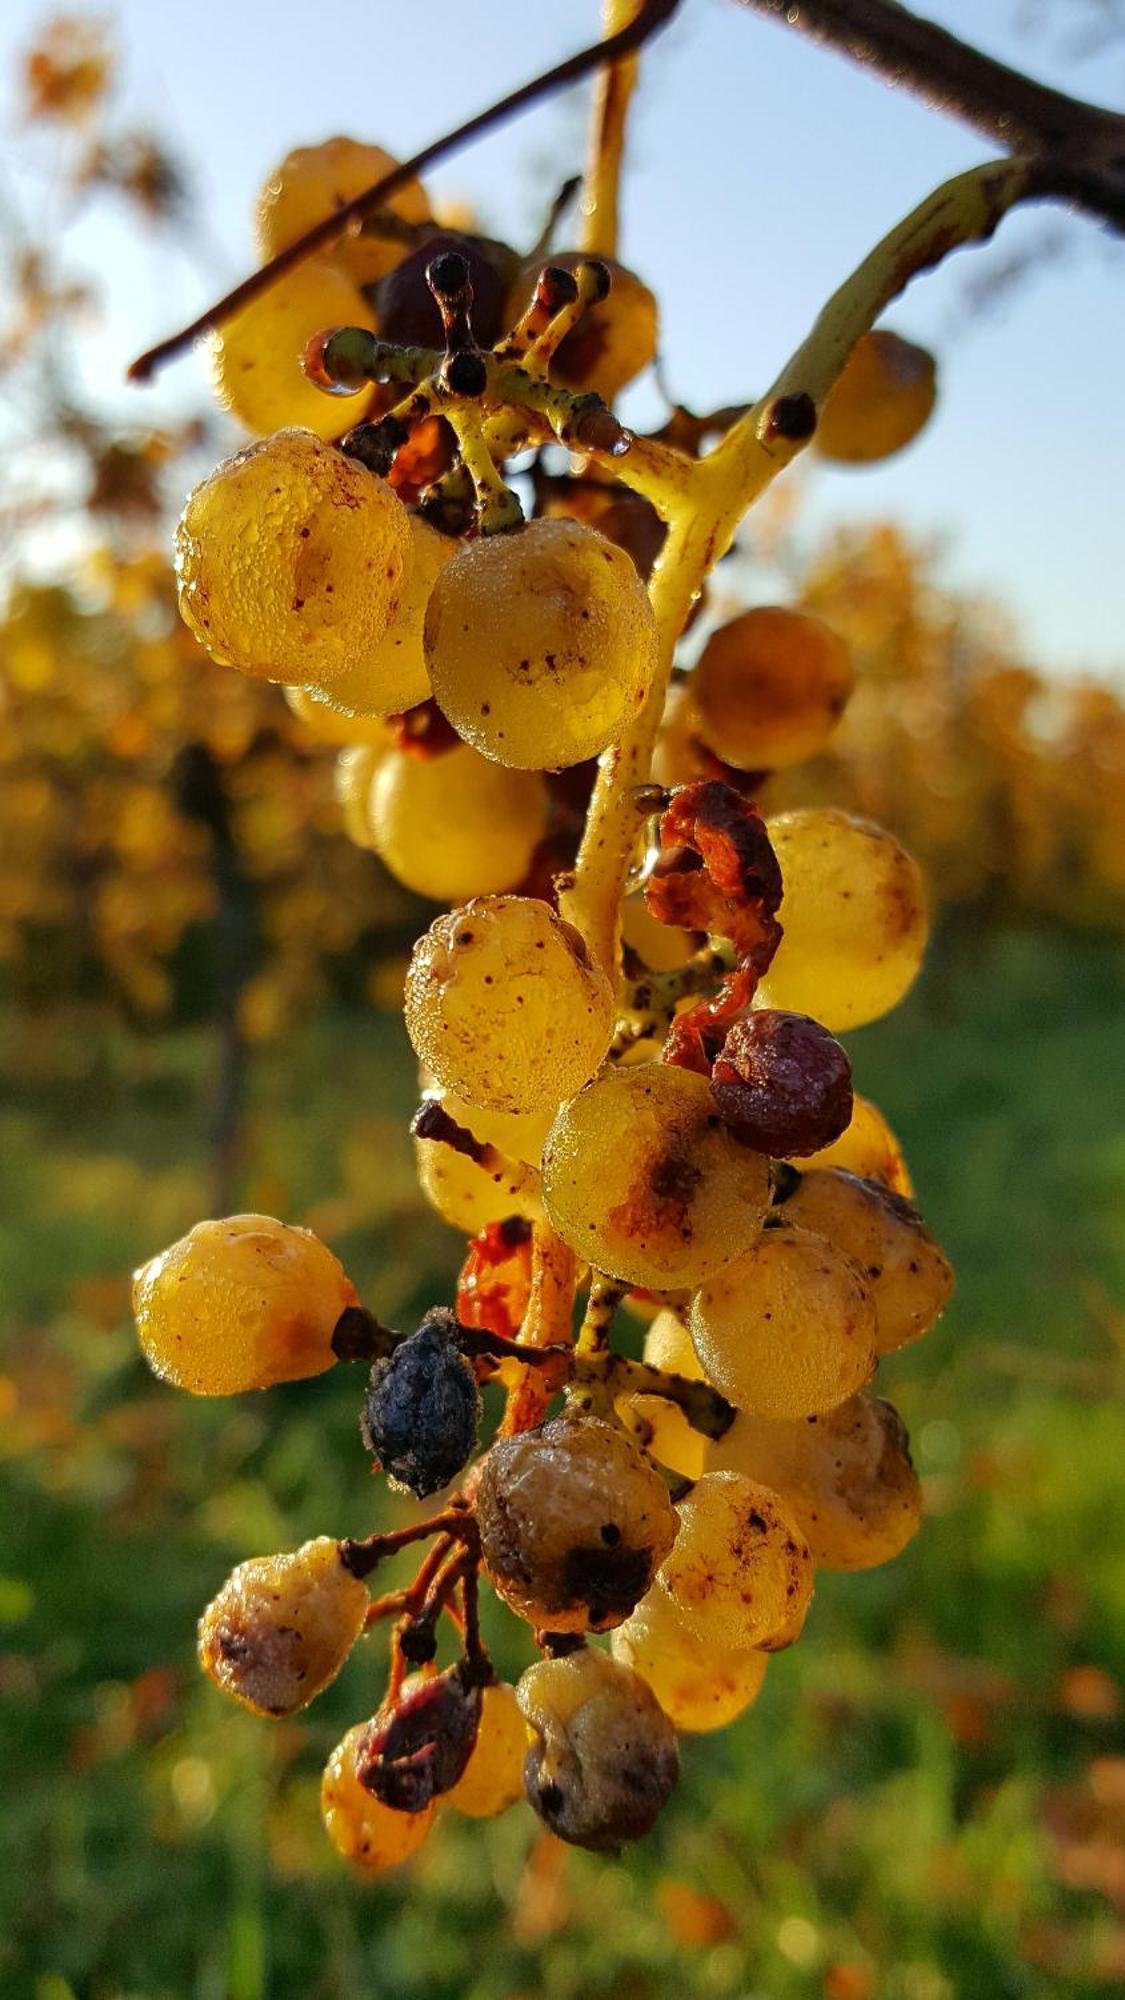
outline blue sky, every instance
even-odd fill
[[[942,543],[947,577],[1000,598],[1017,619],[1029,660],[1058,671],[1125,672],[1125,503],[1125,248],[1085,221],[1042,208],[1008,221],[990,251],[963,254],[914,288],[886,322],[936,348],[942,364],[941,414],[914,449],[879,471],[812,473],[806,499],[810,525],[892,516]],[[728,0],[685,0],[682,17],[645,58],[625,199],[623,253],[662,296],[665,370],[677,395],[699,407],[741,398],[766,384],[830,291],[879,236],[937,181],[988,156],[985,141]],[[302,0],[123,0],[114,9],[130,116],[166,133],[193,168],[211,249],[205,264],[144,241],[133,224],[105,210],[75,233],[76,256],[107,278],[111,310],[88,350],[87,367],[99,387],[116,382],[129,355],[189,316],[252,261],[250,215],[257,184],[288,147],[344,130],[405,153],[592,36],[598,0],[412,0],[332,0],[323,28]],[[587,98],[582,88],[481,142],[433,175],[437,193],[467,195],[490,228],[520,241],[535,235],[546,191],[580,165]],[[1051,33],[1029,39],[1018,32],[1019,0],[929,0],[928,14],[1061,86],[1115,104],[1125,103],[1125,48],[1077,61],[1069,48],[1094,11],[1080,0],[1050,0]],[[969,284],[1035,242],[1050,229],[1058,251],[987,315],[968,310]],[[121,407],[137,419],[199,397],[203,373],[194,357],[175,368],[158,391],[121,391]],[[45,10],[30,0],[6,0],[0,34],[3,77]],[[640,421],[660,407],[649,390],[629,410]],[[10,155],[18,180],[27,140]]]

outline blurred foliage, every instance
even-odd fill
[[[351,1370],[227,1404],[176,1397],[148,1377],[136,1354],[123,1273],[200,1213],[209,1167],[200,1100],[210,1043],[199,1030],[133,1037],[94,1010],[3,1017],[0,1081],[0,1294],[5,1302],[0,1398],[6,1501],[0,1517],[0,1756],[8,1777],[0,1833],[0,1990],[9,2000],[523,2000],[663,2000],[674,1991],[729,2000],[1102,2000],[1125,1977],[1125,1761],[1121,1756],[1125,1607],[1119,1401],[1125,1363],[1125,1150],[1119,1043],[1125,966],[1119,946],[1042,929],[1015,934],[946,925],[921,988],[895,1017],[850,1038],[857,1078],[901,1130],[928,1215],[958,1255],[960,1292],[943,1327],[882,1371],[914,1434],[930,1514],[920,1539],[886,1571],[821,1578],[807,1644],[772,1661],[760,1704],[723,1736],[688,1740],[681,1789],[655,1834],[622,1864],[562,1849],[517,1810],[489,1828],[448,1818],[410,1871],[366,1887],[335,1862],[318,1824],[317,1772],[343,1727],[379,1699],[383,1641],[375,1636],[308,1716],[273,1727],[237,1712],[197,1676],[191,1649],[195,1616],[235,1560],[404,1510],[368,1479],[356,1426],[360,1381]],[[419,1207],[405,1126],[413,1073],[398,1018],[336,1011],[262,1054],[253,1076],[242,1200],[322,1229],[381,1314],[398,1322],[449,1292],[459,1240]],[[490,1634],[508,1670],[523,1663],[520,1629],[490,1600]]]

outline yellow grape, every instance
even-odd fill
[[[523,1797],[523,1775],[530,1737],[518,1704],[516,1687],[508,1683],[496,1682],[483,1689],[481,1717],[476,1742],[467,1766],[460,1780],[444,1795],[444,1803],[471,1818],[487,1818],[499,1814]]]
[[[861,336],[822,410],[813,443],[820,455],[838,463],[861,464],[883,460],[907,446],[922,429],[932,412],[936,398],[936,364],[931,353],[888,330],[876,330]]]
[[[641,1602],[628,1620],[611,1634],[612,1657],[642,1676],[677,1731],[705,1732],[726,1728],[756,1700],[765,1676],[769,1654],[756,1649],[716,1650],[695,1636],[683,1622],[667,1592],[654,1590]]]
[[[352,1727],[330,1756],[322,1777],[321,1807],[327,1834],[340,1856],[372,1875],[400,1864],[418,1849],[433,1824],[436,1808],[433,1802],[415,1814],[387,1807],[361,1785],[356,1773],[356,1756],[367,1734],[367,1723]]]
[[[657,972],[678,969],[692,956],[702,941],[699,934],[661,922],[649,913],[642,894],[634,894],[625,898],[621,907],[621,930],[623,942],[641,961],[646,969]]]
[[[773,1488],[808,1541],[815,1563],[830,1570],[863,1570],[894,1559],[920,1529],[922,1512],[921,1489],[910,1458],[908,1434],[896,1410],[887,1401],[864,1392],[826,1414],[791,1423],[772,1422],[741,1413],[723,1438],[707,1448],[708,1471],[733,1471]]]
[[[787,1220],[819,1233],[858,1264],[871,1290],[876,1312],[876,1349],[881,1355],[899,1348],[926,1334],[944,1310],[953,1291],[954,1275],[947,1257],[910,1202],[875,1180],[864,1180],[838,1168],[805,1173],[782,1210]]]
[[[498,1169],[491,1171],[443,1141],[415,1137],[415,1156],[420,1187],[431,1204],[450,1224],[469,1235],[477,1235],[488,1223],[519,1214],[534,1220],[541,1212],[538,1198]],[[480,1143],[493,1145],[510,1161],[536,1166],[553,1117],[553,1106],[533,1113],[515,1115],[470,1106],[437,1086],[427,1092],[457,1124],[468,1128]]]
[[[838,1139],[818,1152],[789,1162],[805,1171],[834,1167],[843,1168],[861,1178],[875,1180],[909,1199],[913,1195],[914,1187],[899,1140],[883,1114],[873,1102],[857,1094],[853,1099],[853,1112],[848,1126]]]
[[[421,757],[395,749],[381,763],[370,792],[370,817],[374,848],[395,877],[416,894],[446,903],[515,888],[526,877],[535,849],[546,831],[549,803],[543,779],[538,773],[510,770],[487,761],[466,744],[434,757]]]
[[[370,1599],[366,1586],[343,1565],[337,1541],[321,1536],[294,1552],[248,1560],[236,1568],[200,1620],[198,1640],[199,1662],[216,1685],[255,1713],[273,1717],[287,1716],[307,1706],[337,1675],[364,1627]]]
[[[844,711],[855,682],[849,650],[839,635],[820,619],[800,611],[776,606],[759,606],[744,612],[712,633],[691,678],[691,691],[704,740],[726,763],[748,771],[783,769],[818,755],[827,744]]]
[[[338,135],[317,144],[292,150],[262,187],[257,204],[255,222],[258,248],[263,263],[290,245],[320,221],[377,182],[399,163],[382,148]],[[404,245],[393,239],[354,231],[334,242],[325,254],[350,274],[356,284],[370,284],[384,275],[404,254]],[[411,180],[390,195],[384,205],[411,224],[428,221],[431,212],[427,195],[418,180]]]
[[[858,1266],[822,1236],[804,1228],[783,1226],[764,1229],[746,1252],[715,1275],[693,1296],[690,1309],[690,1334],[707,1378],[738,1408],[772,1420],[791,1421],[835,1408],[869,1382],[876,1365],[876,1315],[871,1292]]]
[[[534,897],[478,897],[434,922],[415,947],[406,983],[405,1018],[414,1049],[440,1082],[470,1104],[514,1114],[552,1109],[582,1086],[606,1055],[614,1025],[614,995],[606,977],[590,960],[580,935],[545,903]]]
[[[484,1560],[493,1587],[515,1613],[537,1628],[571,1632],[603,1632],[622,1622],[647,1591],[676,1534],[677,1521],[663,1477],[620,1427],[593,1416],[564,1413],[533,1430],[497,1439],[480,1467],[475,1502]]]
[[[417,515],[409,514],[410,552],[405,583],[397,607],[381,640],[324,689],[313,689],[314,694],[338,708],[347,717],[386,717],[401,714],[429,699],[431,688],[422,642],[424,619],[435,580],[457,549],[457,542],[433,529]]]
[[[653,1062],[606,1071],[562,1108],[548,1138],[543,1154],[544,1200],[548,1215],[559,1234],[583,1260],[628,1283],[660,1291],[696,1285],[746,1249],[759,1230],[768,1200],[768,1161],[733,1139],[717,1116],[707,1080],[684,1069]]]
[[[388,734],[387,746],[356,745],[342,751],[337,758],[334,775],[334,791],[342,813],[345,829],[349,837],[356,845],[373,850],[374,842],[370,813],[370,795],[372,782],[380,766],[393,747]]]
[[[374,314],[350,277],[335,264],[323,259],[307,260],[274,282],[261,295],[208,337],[208,366],[218,401],[250,432],[262,438],[286,426],[303,426],[323,439],[334,439],[361,421],[374,392],[365,384],[355,394],[327,395],[317,388],[303,372],[303,355],[310,339],[321,330],[345,324],[374,329]]]
[[[551,1831],[567,1842],[596,1850],[613,1850],[647,1832],[668,1800],[680,1772],[674,1728],[643,1679],[604,1652],[585,1648],[563,1657],[543,1659],[524,1672],[517,1689],[520,1706],[534,1740],[525,1765],[525,1790],[530,1804]]]
[[[643,1394],[620,1399],[627,1417],[638,1420],[643,1428],[637,1433],[646,1448],[659,1462],[684,1477],[697,1480],[704,1468],[707,1439],[692,1427],[682,1409],[662,1396]],[[643,1359],[652,1365],[693,1380],[703,1380],[703,1372],[685,1324],[673,1310],[665,1308],[657,1312],[646,1333]]]
[[[412,540],[408,513],[387,483],[307,430],[289,428],[223,461],[190,495],[176,530],[176,566],[181,616],[211,657],[252,677],[327,690],[372,653],[396,613],[409,576]]]
[[[648,597],[629,555],[594,530],[570,519],[540,519],[512,532],[475,540],[462,547],[435,583],[425,621],[425,646],[435,698],[460,735],[486,756],[513,767],[546,770],[572,765],[595,755],[615,740],[643,703],[655,662],[655,623]]]
[[[256,1213],[200,1222],[183,1238],[135,1272],[132,1301],[142,1350],[157,1375],[197,1395],[227,1395],[321,1374],[335,1363],[331,1337],[343,1311],[358,1303],[356,1291],[336,1257],[312,1232]]]
[[[360,747],[386,751],[392,747],[394,739],[386,721],[375,717],[346,715],[313,691],[288,686],[283,691],[287,704],[292,712],[314,737],[323,742],[342,748]]]
[[[551,379],[577,390],[592,391],[611,404],[623,388],[653,362],[658,344],[658,306],[652,290],[633,272],[612,259],[600,259],[609,269],[612,286],[604,299],[591,303],[556,351],[550,366]],[[529,303],[544,260],[538,260],[524,267],[510,298],[506,315],[513,324]],[[573,273],[588,258],[583,252],[565,252],[549,256],[550,265]]]
[[[702,718],[695,701],[690,676],[686,681],[673,682],[668,691],[653,756],[652,775],[653,781],[668,788],[714,775],[714,762],[702,737]]]
[[[658,1587],[668,1594],[679,1620],[712,1653],[759,1647],[772,1651],[786,1647],[798,1637],[812,1597],[814,1574],[809,1548],[790,1513],[770,1489],[734,1471],[706,1472],[679,1505],[680,1526],[676,1541],[658,1576]]]
[[[807,1013],[836,1033],[875,1020],[899,1003],[918,975],[929,933],[929,915],[921,870],[890,833],[872,823],[833,809],[811,808],[782,813],[768,821],[768,831],[782,871],[785,893],[779,914],[784,938],[757,995],[762,1006]]]

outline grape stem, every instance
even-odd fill
[[[989,162],[940,186],[883,239],[831,298],[770,389],[732,426],[710,454],[696,460],[666,444],[640,439],[614,466],[616,477],[651,501],[667,522],[668,534],[649,587],[657,628],[657,662],[645,706],[622,738],[603,753],[572,883],[562,896],[563,913],[582,933],[593,958],[613,978],[618,970],[620,904],[643,819],[637,804],[637,791],[647,783],[677,642],[708,574],[730,547],[741,518],[812,438],[823,405],[857,341],[916,274],[937,266],[953,249],[989,239],[1005,214],[1018,203],[1053,192],[1039,162],[1016,158]]]
[[[583,188],[581,248],[591,255],[613,257],[616,253],[619,229],[619,196],[628,109],[637,78],[638,62],[636,52],[604,65],[598,72],[592,115],[589,162]],[[642,11],[640,0],[602,0],[603,40],[609,41],[634,22]]]

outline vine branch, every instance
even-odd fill
[[[834,49],[895,87],[910,90],[931,108],[965,122],[1008,151],[1051,163],[1055,171],[1055,191],[1119,229],[1125,228],[1125,116],[1060,92],[993,58],[893,0],[802,0],[798,8],[783,0],[737,0],[742,7],[795,29],[815,42]]]

